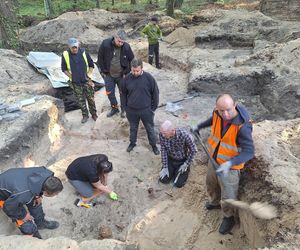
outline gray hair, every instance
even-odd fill
[[[126,32],[124,30],[121,30],[117,31],[117,32],[114,37],[117,37],[121,39],[122,40],[126,40],[127,36]]]
[[[136,68],[140,66],[142,69],[143,67],[143,61],[139,58],[134,58],[131,62],[131,67]]]
[[[160,129],[162,131],[169,131],[175,129],[175,128],[171,121],[167,120],[165,121],[161,124]]]

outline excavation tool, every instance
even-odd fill
[[[215,160],[210,154],[202,139],[200,132],[193,131],[193,129],[190,130],[194,136],[196,143],[201,145],[208,157],[215,171],[219,168],[219,165]],[[228,175],[220,172],[216,172],[216,174],[224,184],[224,188],[227,195],[230,199],[233,198],[235,198],[237,194],[236,195],[236,190],[232,188],[234,186],[230,185],[226,185],[226,183],[228,183],[231,181],[227,179]]]
[[[174,101],[172,101],[172,103],[176,103],[191,99],[192,99],[199,96],[199,94],[195,94],[195,95],[185,97]],[[158,108],[159,108],[163,107],[167,105],[167,103],[163,103],[159,105]]]
[[[175,183],[177,182],[179,177],[182,173],[179,171],[178,172],[173,183],[171,188],[169,192],[164,192],[171,197],[173,197],[173,196],[172,192],[174,187],[175,187]]]
[[[254,216],[258,218],[263,219],[269,220],[275,218],[277,215],[277,211],[275,207],[265,202],[264,203],[260,202],[254,202],[250,204],[246,203],[248,202],[239,201],[231,199],[227,199],[223,201],[238,209],[246,210],[248,211]]]

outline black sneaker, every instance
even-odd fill
[[[155,155],[159,155],[160,153],[160,152],[155,144],[153,147],[152,145],[152,149]]]
[[[130,143],[126,151],[129,152],[131,152],[136,145],[135,143]]]
[[[83,116],[82,121],[81,119],[81,123],[86,123],[89,117],[87,116]]]
[[[55,229],[59,227],[59,223],[56,221],[51,221],[43,220],[43,222],[39,224],[37,224],[38,229]]]
[[[108,115],[105,116],[110,117],[111,117],[116,114],[119,113],[119,109],[117,108],[112,108],[110,112],[106,114]]]
[[[39,239],[43,239],[42,238],[39,232],[37,230],[32,236]]]
[[[235,224],[234,216],[230,216],[232,217],[224,217],[220,227],[219,229],[219,233],[224,234],[224,235],[230,233]]]
[[[221,205],[220,204],[214,205],[208,202],[205,204],[205,208],[208,210],[219,209],[221,208]]]

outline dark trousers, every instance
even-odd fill
[[[44,214],[43,210],[42,205],[37,206],[33,206],[33,201],[34,203],[33,199],[29,204],[26,205],[30,214],[34,219],[34,222],[33,220],[27,221],[21,225],[18,225],[17,220],[8,215],[4,208],[3,210],[4,212],[8,217],[10,217],[14,223],[15,221],[16,223],[16,224],[22,233],[26,235],[31,235],[35,234],[38,230],[37,226],[41,225],[44,221],[45,214]],[[3,197],[2,199],[0,195],[0,200],[4,200],[4,199]]]
[[[149,64],[153,65],[153,59],[155,55],[155,63],[156,67],[159,67],[159,43],[156,44],[150,45],[149,44],[148,51],[148,60]]]
[[[88,116],[89,113],[87,108],[86,101],[88,104],[89,110],[91,114],[91,115],[95,115],[97,113],[94,98],[94,88],[87,84],[83,84],[81,85],[74,83],[69,83],[70,88],[72,89],[76,97],[83,116]]]
[[[130,125],[130,142],[134,144],[136,143],[139,124],[140,120],[141,120],[146,130],[148,138],[149,144],[153,146],[156,145],[156,137],[154,129],[154,113],[150,108],[140,111],[138,111],[126,110],[126,115]]]
[[[111,107],[116,108],[118,107],[118,103],[115,94],[115,88],[117,84],[119,91],[120,94],[121,110],[124,110],[124,104],[123,97],[121,91],[122,77],[113,77],[109,75],[107,75],[104,77],[106,92],[111,105]]]
[[[168,159],[168,163],[169,177],[165,176],[163,179],[159,179],[159,181],[165,184],[169,183],[173,178],[174,182],[178,174],[178,171],[180,167],[185,161],[187,159],[180,160],[176,160],[169,158]],[[188,178],[189,173],[189,169],[188,167],[187,171],[179,175],[178,179],[177,180],[174,184],[176,187],[180,188],[184,186]]]

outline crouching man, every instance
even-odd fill
[[[75,205],[79,207],[90,208],[94,205],[93,200],[100,195],[105,194],[109,195],[110,199],[114,200],[118,200],[117,194],[109,189],[107,185],[108,181],[108,175],[113,169],[112,163],[109,161],[107,156],[103,154],[95,154],[77,158],[69,165],[65,173],[70,183],[76,190],[80,195],[81,197],[75,201]]]
[[[179,128],[175,128],[171,122],[167,120],[161,125],[159,134],[161,147],[162,167],[159,180],[163,183],[169,183],[173,179],[174,186],[180,188],[184,186],[188,178],[189,168],[196,154],[197,150],[196,144],[194,142],[192,137],[186,130]]]
[[[63,187],[61,180],[53,175],[55,174],[44,167],[33,167],[31,168],[12,168],[0,174],[0,208],[2,208],[5,214],[12,219],[12,220],[24,235],[28,235],[41,238],[38,229],[56,229],[59,225],[59,223],[55,221],[49,221],[45,219],[45,215],[42,206],[42,196],[51,197],[55,196],[62,191]]]

